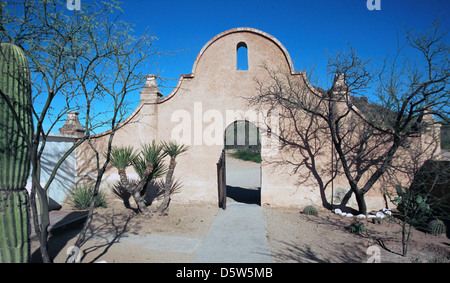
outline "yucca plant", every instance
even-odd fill
[[[0,88],[1,92],[0,99],[0,262],[28,262],[30,251],[29,196],[25,188],[30,169],[30,159],[29,146],[31,142],[33,131],[30,72],[26,56],[22,50],[15,45],[3,42],[0,46]]]
[[[153,140],[151,144],[147,144],[143,145],[141,151],[141,155],[137,156],[133,161],[133,166],[135,170],[139,176],[141,180],[144,179],[148,181],[155,179],[162,176],[167,172],[167,168],[164,162],[164,158],[168,154],[164,152],[162,145],[157,143]]]
[[[135,152],[134,153],[134,148],[130,146],[125,146],[127,147],[114,147],[111,149],[110,160],[111,164],[118,169],[118,173],[121,181],[123,185],[128,186],[128,181],[126,173],[126,169],[127,167],[132,165],[134,160],[137,156]]]
[[[118,171],[119,176],[120,180],[112,189],[113,193],[121,197],[124,202],[125,207],[130,208],[129,199],[132,194],[132,190],[131,185],[127,177],[126,172],[126,168],[132,164],[134,160],[137,156],[135,152],[133,147],[128,146],[126,147],[112,147],[110,155],[110,162]]]
[[[140,180],[134,192],[132,193],[141,195],[141,193],[146,187],[148,183],[157,178],[164,175],[167,169],[165,165],[163,160],[166,154],[162,149],[162,145],[158,144],[153,140],[151,144],[147,144],[143,145],[141,151],[140,155],[135,158],[133,162],[133,166],[135,170],[138,174],[140,178]],[[144,200],[141,197],[141,201],[139,205],[140,209],[146,214],[150,213],[146,208]],[[145,205],[145,209],[143,208]]]
[[[129,201],[131,194],[128,189],[124,186],[120,180],[113,184],[111,188],[110,188],[113,194],[123,201],[125,207],[127,208],[131,208]]]
[[[77,209],[84,210],[89,209],[92,200],[94,196],[94,188],[95,187],[91,186],[82,185],[77,187],[70,191],[69,196],[69,201],[72,206]],[[94,207],[101,207],[106,208],[106,201],[105,192],[99,191]]]
[[[167,210],[170,202],[170,196],[173,185],[173,175],[176,165],[176,157],[186,152],[189,148],[187,145],[179,144],[175,141],[170,141],[168,142],[163,142],[162,147],[164,151],[170,158],[170,162],[166,177],[166,181],[164,185],[164,198],[162,202],[158,208],[157,207],[157,212],[161,213]]]
[[[133,147],[128,146],[124,147],[116,147],[112,148],[110,157],[110,161],[112,165],[118,169],[118,173],[120,178],[120,182],[123,187],[132,195],[137,205],[139,210],[144,214],[149,214],[150,212],[147,208],[145,202],[142,197],[140,193],[142,187],[139,187],[140,183],[136,184],[131,184],[128,179],[126,173],[126,168],[131,165],[135,166],[134,165],[140,157],[135,153]],[[149,168],[149,170],[151,173],[153,168]],[[125,207],[128,204],[124,201]]]
[[[160,178],[161,179],[156,180],[154,184],[157,188],[155,199],[162,201],[164,197],[165,187],[166,182],[164,179]],[[175,193],[180,190],[182,186],[182,182],[178,179],[175,179],[172,183],[172,185],[170,189],[170,195],[174,194]]]

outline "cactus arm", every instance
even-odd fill
[[[0,193],[1,200],[0,205],[0,235],[3,235],[0,238],[0,262],[27,262],[28,260],[30,249],[28,238],[22,235],[27,235],[30,229],[28,219],[29,204],[28,199],[28,194],[26,190],[10,192],[2,190]]]
[[[17,113],[14,108],[14,107],[9,98],[3,91],[0,87],[0,100],[3,99],[9,109],[10,110],[14,120],[16,121],[20,121],[20,119]],[[2,115],[6,115],[6,112],[2,111],[1,111],[0,114],[1,121],[4,121],[4,119],[8,119],[9,118]],[[17,123],[17,125],[19,129],[20,132],[26,132],[25,128],[23,127],[21,123]],[[24,139],[24,142],[26,142],[28,147],[31,148],[32,146],[31,140],[29,139]]]
[[[27,191],[25,187],[30,169],[30,148],[33,130],[30,75],[27,58],[21,49],[15,45],[2,43],[0,47],[0,166],[0,262],[25,262],[29,261],[30,245],[29,200]]]

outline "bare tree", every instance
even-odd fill
[[[264,107],[269,116],[275,110],[279,115],[279,129],[278,138],[280,142],[282,150],[290,153],[288,158],[275,159],[267,162],[269,162],[277,166],[292,166],[292,174],[298,175],[298,184],[304,184],[310,181],[312,176],[319,188],[323,207],[331,209],[332,204],[327,200],[326,191],[330,188],[333,181],[336,177],[338,170],[325,166],[320,166],[320,162],[328,156],[327,160],[336,159],[336,154],[329,154],[331,151],[330,143],[324,138],[324,134],[327,130],[326,125],[314,115],[305,111],[299,107],[295,107],[292,103],[301,99],[305,95],[303,87],[298,82],[288,81],[288,88],[293,91],[285,92],[286,83],[284,74],[274,70],[270,70],[269,66],[264,66],[270,76],[271,84],[268,88],[266,81],[257,80],[260,95],[251,98],[250,103],[256,106]],[[309,104],[311,108],[318,108],[321,106]],[[307,167],[307,172],[302,169]]]
[[[147,34],[139,38],[133,37],[131,25],[120,21],[118,17],[119,5],[117,1],[83,3],[83,8],[79,11],[69,11],[66,7],[66,1],[58,0],[21,0],[23,1],[5,2],[0,3],[0,41],[13,43],[23,49],[30,63],[33,97],[33,113],[35,121],[35,130],[32,139],[29,143],[31,147],[32,179],[31,202],[35,231],[40,241],[41,253],[44,262],[51,262],[47,249],[49,220],[47,195],[49,186],[62,162],[83,142],[91,142],[91,136],[99,128],[108,125],[111,131],[107,147],[107,157],[104,163],[100,163],[99,152],[96,152],[97,162],[97,180],[95,189],[97,193],[102,175],[108,163],[114,132],[129,110],[127,106],[129,93],[142,85],[149,67],[149,60],[154,53],[150,51],[152,37]],[[64,155],[52,170],[50,180],[42,187],[40,177],[41,159],[45,146],[47,136],[70,109],[82,112],[86,133]],[[89,220],[93,217],[90,210]]]
[[[91,133],[100,125],[94,123],[101,120],[101,126],[108,125],[109,129],[106,147],[95,142],[95,136],[90,133],[87,142],[94,153],[97,173],[94,189],[94,194],[84,226],[75,243],[75,247],[79,248],[84,244],[87,231],[92,221],[95,205],[103,175],[110,161],[113,140],[115,133],[120,127],[127,115],[127,99],[132,92],[141,88],[146,78],[146,68],[148,68],[149,60],[156,52],[151,51],[151,36],[147,35],[137,38],[124,31],[130,28],[128,24],[111,22],[109,18],[105,18],[103,23],[105,30],[101,33],[105,36],[101,38],[92,37],[93,42],[96,42],[96,52],[93,57],[101,57],[102,52],[108,51],[108,56],[104,56],[97,65],[90,68],[92,61],[87,57],[85,61],[86,67],[81,69],[85,70],[82,76],[76,77],[88,104],[84,107],[86,120],[85,127]],[[111,112],[110,119],[93,119],[91,113],[94,103],[92,102],[100,98],[110,103],[109,108]],[[149,167],[150,172],[154,169]]]
[[[427,33],[415,33],[408,29],[406,33],[406,42],[394,57],[386,59],[382,68],[376,70],[371,66],[372,60],[362,60],[351,47],[348,52],[341,52],[329,57],[328,67],[330,74],[335,74],[332,87],[325,91],[320,88],[311,87],[305,80],[295,79],[277,70],[266,69],[271,80],[260,82],[259,94],[253,98],[252,103],[279,107],[288,112],[297,111],[314,118],[315,127],[323,128],[321,135],[331,142],[339,161],[338,170],[345,176],[351,191],[355,196],[360,213],[367,214],[367,208],[364,196],[394,164],[395,160],[402,158],[403,148],[413,139],[419,136],[427,136],[427,130],[436,123],[433,116],[448,117],[449,105],[449,48],[445,40],[446,32],[441,31],[437,21]],[[401,57],[406,50],[423,60],[414,61],[409,57]],[[304,153],[310,142],[301,141],[302,146],[294,145]],[[295,115],[290,115],[291,123],[295,125]],[[371,103],[365,96],[376,101]],[[307,129],[303,123],[303,129]]]
[[[427,141],[412,142],[404,146],[405,158],[400,162],[393,165],[387,173],[383,176],[385,184],[389,184],[396,188],[395,192],[389,191],[385,192],[397,209],[393,213],[391,220],[401,226],[402,244],[401,256],[407,256],[408,248],[413,227],[420,230],[429,232],[429,222],[437,220],[441,221],[449,220],[450,204],[450,193],[447,191],[450,184],[450,162],[439,160],[429,160],[430,154],[439,151],[440,144],[439,139],[440,139],[438,131],[432,131]],[[407,179],[410,186],[406,187],[402,186],[402,181],[399,176]]]

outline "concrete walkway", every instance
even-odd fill
[[[199,263],[271,263],[271,259],[270,246],[266,237],[266,225],[264,216],[261,207],[255,204],[248,204],[236,202],[227,204],[227,209],[219,211],[211,226],[209,231],[199,247],[195,257],[194,262]]]
[[[49,211],[49,218],[50,224],[48,230],[50,231],[50,235],[54,230],[63,229],[69,227],[74,224],[84,221],[87,216],[88,211],[71,211],[59,210]],[[33,219],[30,219],[31,237],[32,238],[36,237],[36,235],[34,227],[34,223]]]

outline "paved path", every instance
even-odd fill
[[[140,251],[144,253],[155,250],[191,254],[196,254],[193,262],[200,263],[271,263],[271,254],[267,236],[265,218],[262,211],[262,207],[256,204],[260,200],[254,201],[255,195],[259,196],[260,177],[259,164],[244,162],[229,158],[227,166],[227,180],[230,195],[227,202],[227,209],[218,212],[205,238],[201,239],[160,235],[127,235],[120,238],[120,243],[124,245],[128,244],[140,246]],[[50,214],[52,228],[64,227],[68,224],[86,217],[87,212],[75,212],[55,211]],[[98,235],[100,240],[110,243],[114,238]]]
[[[50,224],[48,230],[51,232],[57,229],[64,228],[80,221],[84,221],[87,216],[88,211],[71,211],[59,210],[49,211],[49,216]],[[31,236],[32,238],[36,236],[34,227],[34,223],[32,219],[30,219]]]
[[[260,206],[253,204],[248,204],[235,202],[227,204],[227,209],[219,211],[211,226],[209,231],[199,247],[195,257],[194,262],[199,263],[270,263],[271,259],[270,246],[266,237],[266,226],[265,219]]]

